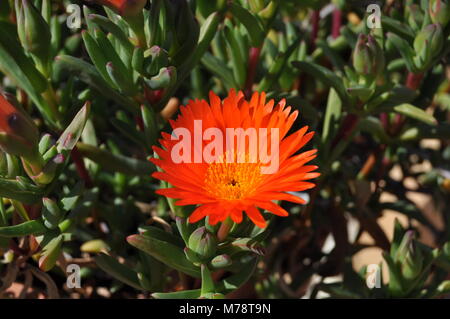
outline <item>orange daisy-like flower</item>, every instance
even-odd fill
[[[317,166],[305,164],[315,158],[316,149],[296,154],[313,136],[314,132],[307,132],[307,126],[286,137],[298,115],[298,111],[291,112],[291,107],[287,107],[284,98],[275,106],[273,100],[266,102],[266,93],[254,93],[250,101],[245,100],[244,95],[231,90],[227,98],[222,101],[212,91],[209,96],[210,104],[203,100],[190,101],[187,106],[182,106],[178,118],[169,122],[174,130],[174,134],[162,133],[161,148],[154,145],[153,149],[159,157],[150,160],[163,171],[153,173],[153,177],[168,182],[173,187],[157,190],[158,194],[177,199],[176,205],[198,205],[189,218],[190,223],[194,223],[209,215],[209,224],[214,225],[230,217],[236,223],[242,222],[244,211],[254,224],[263,229],[267,223],[258,208],[280,216],[287,216],[288,212],[272,201],[285,200],[305,205],[304,200],[290,193],[310,189],[316,185],[306,180],[318,177]],[[250,138],[251,132],[256,133],[256,141]],[[213,160],[207,158],[207,154],[213,154]],[[269,171],[268,166],[277,166]],[[198,141],[200,135],[202,140]]]
[[[101,4],[109,7],[114,10],[119,14],[123,16],[134,16],[141,12],[142,10],[145,6],[147,2],[147,0],[97,0],[97,2]]]
[[[4,132],[8,133],[11,132],[11,127],[9,122],[12,115],[16,114],[16,109],[6,100],[4,96],[0,93],[0,132]]]

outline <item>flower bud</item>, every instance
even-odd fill
[[[431,24],[426,26],[422,31],[418,33],[414,41],[414,48],[417,56],[421,65],[427,65],[435,57],[439,54],[443,47],[444,41],[443,32],[441,26],[438,24]]]
[[[162,68],[167,66],[169,62],[169,58],[168,54],[165,50],[158,46],[152,46],[151,48],[147,50],[144,54],[144,58],[147,58],[144,68],[147,75],[152,76],[157,75],[161,68]]]
[[[416,245],[414,241],[414,231],[410,230],[405,233],[399,246],[395,254],[394,259],[395,261],[400,267],[403,277],[408,280],[412,280],[416,278],[421,272],[423,267],[423,256],[420,250]]]
[[[368,76],[369,75],[376,77],[380,76],[384,70],[385,66],[385,60],[383,51],[375,39],[375,38],[370,35],[367,36],[363,34],[360,34],[357,42],[353,56],[353,65],[355,69],[359,74]]]
[[[394,258],[394,260],[398,262],[399,261],[401,262],[405,260],[409,247],[411,244],[413,240],[414,236],[414,231],[410,230],[404,234],[404,235],[396,252]]]
[[[407,250],[405,258],[402,262],[402,273],[404,278],[408,280],[412,280],[419,276],[422,270],[423,262],[423,257],[421,251],[415,245],[414,240],[408,245]]]
[[[198,255],[203,258],[210,258],[215,254],[217,246],[217,240],[213,234],[207,231],[205,227],[201,227],[196,230],[190,235],[188,243],[188,247]]]
[[[448,0],[430,0],[429,3],[429,12],[433,23],[437,23],[441,24],[444,29],[449,22],[450,20],[450,4]]]
[[[151,80],[146,80],[147,83],[152,90],[164,89],[165,88],[169,87],[173,84],[175,83],[177,76],[176,68],[172,66],[171,66],[166,68],[166,67],[162,68],[158,74],[150,79]]]
[[[148,0],[98,0],[98,2],[110,8],[115,11],[120,15],[124,17],[130,17],[138,15],[142,11],[146,4]]]
[[[34,55],[43,61],[48,61],[50,51],[51,35],[49,26],[38,10],[34,6],[30,0],[16,0],[17,19],[18,33],[21,43],[25,50]]]
[[[22,156],[27,158],[35,155],[37,151],[38,139],[39,134],[37,128],[33,122],[24,112],[20,111],[8,102],[2,94],[0,94],[0,147],[4,152],[15,155]]]
[[[231,265],[232,264],[232,260],[229,255],[224,254],[214,257],[211,261],[211,266],[216,269],[223,268]]]

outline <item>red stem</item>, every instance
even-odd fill
[[[399,134],[405,122],[405,118],[400,114],[396,114],[393,125],[391,126],[388,118],[386,113],[380,114],[380,119],[382,122],[385,129],[390,135],[395,136]],[[418,90],[423,79],[424,75],[423,73],[415,73],[409,72],[406,81],[405,85],[409,88],[413,90]],[[384,157],[381,164],[381,167],[378,172],[377,181],[377,185],[378,182],[391,164],[390,160]],[[383,156],[387,145],[379,145],[379,153]],[[376,162],[372,162],[373,164],[366,168],[366,175],[370,172]]]
[[[388,116],[386,112],[382,112],[380,115],[380,120],[383,127],[386,131],[388,130],[389,126],[389,120]]]
[[[138,127],[141,131],[144,131],[144,125],[143,118],[140,116],[136,116],[135,119],[135,121]]]
[[[407,77],[406,86],[409,88],[413,90],[417,90],[420,86],[422,80],[424,76],[424,74],[422,73],[415,73],[409,72]]]
[[[337,8],[333,10],[332,17],[332,38],[335,39],[340,36],[340,31],[342,24],[342,11],[339,9]]]
[[[334,148],[340,140],[347,139],[354,128],[357,125],[358,121],[358,116],[355,114],[350,113],[345,117],[339,131],[335,137],[332,142],[331,147]]]
[[[312,19],[312,23],[311,42],[311,46],[313,50],[315,49],[316,41],[318,37],[319,27],[320,15],[320,11],[318,10],[314,10],[312,14],[311,21]]]
[[[71,154],[71,156],[74,163],[77,171],[80,177],[84,180],[85,184],[86,187],[91,188],[93,187],[93,183],[89,173],[86,168],[83,159],[76,146],[72,149]]]
[[[251,47],[249,51],[249,62],[247,76],[244,90],[245,94],[248,98],[251,96],[252,90],[253,85],[255,77],[259,59],[261,51],[261,47]]]
[[[155,104],[159,102],[162,98],[164,94],[164,90],[163,89],[159,90],[151,90],[147,88],[145,88],[144,93],[146,98],[150,103],[151,104]]]
[[[407,76],[406,85],[406,87],[410,88],[410,89],[415,91],[419,88],[425,74],[421,73],[417,73],[409,72]],[[393,132],[392,132],[394,136],[399,134],[405,122],[405,117],[400,114],[396,114],[396,115],[394,119],[394,127]]]

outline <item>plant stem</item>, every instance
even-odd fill
[[[257,67],[261,51],[261,47],[251,47],[249,51],[249,63],[244,92],[247,98],[250,98],[254,81]]]
[[[333,140],[331,144],[331,148],[335,148],[335,147],[341,140],[346,139],[350,136],[351,133],[354,129],[359,121],[359,117],[356,114],[350,113],[348,114],[347,114],[343,121],[339,131],[336,136]]]
[[[417,90],[420,86],[422,80],[424,76],[424,74],[422,73],[417,73],[409,72],[407,76],[406,85],[409,88],[413,90]]]
[[[384,129],[393,136],[397,136],[401,131],[403,127],[405,122],[405,118],[400,114],[396,114],[392,128],[389,119],[386,113],[382,113],[380,116]],[[367,159],[361,170],[358,175],[360,177],[367,177],[370,172],[373,168],[376,162],[373,158],[377,153],[380,153],[382,157],[386,148],[386,145],[379,145],[378,149],[371,154]],[[415,91],[419,88],[424,76],[424,73],[417,73],[409,72],[406,81],[405,85],[410,89]],[[384,159],[382,165],[380,172],[385,172],[390,164],[390,161]]]
[[[71,154],[71,156],[74,163],[77,171],[79,175],[83,180],[85,183],[86,187],[91,188],[92,188],[94,184],[93,183],[89,173],[85,166],[83,159],[76,146],[72,149]]]
[[[320,12],[319,10],[314,10],[312,14],[311,20],[312,24],[311,41],[311,46],[312,50],[314,50],[316,46],[316,42],[318,35],[319,30]]]
[[[342,12],[339,8],[335,8],[332,14],[332,38],[334,39],[338,38],[340,34],[340,30],[342,25]]]
[[[228,217],[221,225],[217,233],[217,235],[219,242],[221,242],[225,240],[229,233],[233,225],[234,224],[232,220]]]

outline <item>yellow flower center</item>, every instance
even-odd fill
[[[233,163],[219,162],[211,163],[206,172],[204,189],[214,198],[226,200],[236,200],[246,198],[254,192],[262,178],[260,163],[251,163],[247,162],[242,163],[232,162]]]

